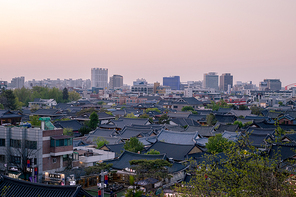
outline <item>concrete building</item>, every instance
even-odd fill
[[[206,73],[204,74],[203,83],[203,88],[206,88],[218,90],[218,75],[214,72],[208,72],[210,73]]]
[[[172,90],[180,90],[180,76],[174,76],[170,77],[163,77],[163,86],[167,86],[171,87]]]
[[[110,89],[113,89],[118,88],[123,86],[123,76],[119,75],[112,75],[114,76],[110,77],[109,86]]]
[[[91,86],[97,88],[102,88],[104,89],[108,87],[108,69],[102,68],[92,68],[91,71]]]
[[[13,88],[19,89],[23,87],[24,87],[25,79],[25,77],[21,76],[23,77],[17,77],[12,79],[11,82],[10,87]]]
[[[281,81],[278,79],[264,79],[264,81],[267,85],[267,89],[273,91],[281,90]]]
[[[148,84],[146,80],[142,78],[143,79],[137,79],[137,80],[133,82],[133,86],[131,88],[131,92],[133,93],[148,94],[152,94],[154,89],[154,84],[152,85]]]
[[[67,159],[72,157],[73,152],[72,137],[70,136],[63,135],[63,130],[59,129],[47,130],[47,125],[50,123],[42,122],[42,128],[9,127],[0,126],[0,171],[7,174],[13,178],[21,178],[26,180],[34,173],[36,177],[36,182],[42,182],[42,177],[45,172],[52,173],[58,170],[64,170],[67,165],[69,164]]]
[[[228,91],[228,87],[230,84],[231,88],[230,86],[231,89],[233,86],[233,76],[229,73],[223,73],[220,77],[220,90],[225,92]]]

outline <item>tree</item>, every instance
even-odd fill
[[[156,155],[160,154],[160,152],[156,150],[152,149],[150,150],[146,153],[144,154],[148,155],[152,154],[150,155]]]
[[[79,129],[79,133],[81,133],[83,135],[89,134],[90,130],[91,131],[93,130],[87,126],[84,126]]]
[[[94,174],[99,174],[103,171],[110,171],[110,170],[113,165],[114,164],[98,163],[97,163],[93,166],[92,166],[85,168],[85,171],[87,175]]]
[[[291,172],[279,168],[279,162],[281,161],[276,158],[271,159],[258,153],[258,150],[249,144],[248,136],[239,140],[237,144],[232,144],[229,148],[225,150],[223,158],[218,154],[205,156],[203,163],[197,164],[191,163],[190,173],[192,177],[189,183],[184,183],[187,187],[178,187],[178,191],[184,195],[182,196],[253,196],[257,197],[262,196],[295,196],[295,185],[289,183],[289,179]]]
[[[28,168],[27,163],[29,159],[31,165],[33,161],[35,165],[36,164],[36,160],[35,159],[39,157],[37,156],[40,152],[40,150],[37,145],[37,141],[30,141],[26,140],[22,139],[24,140],[14,140],[14,142],[10,142],[10,146],[6,148],[6,152],[7,160],[8,161],[10,166],[15,166],[22,172],[24,176],[24,180],[29,180],[29,177],[31,177],[32,173],[26,169]]]
[[[261,108],[256,106],[251,106],[250,109],[251,109],[251,113],[255,115],[260,115],[261,113]]]
[[[213,101],[211,101],[211,104],[208,104],[207,107],[213,109],[211,110],[216,111],[220,108],[228,108],[232,107],[228,104],[222,99],[216,103]]]
[[[104,137],[98,137],[92,140],[97,144],[97,146],[96,148],[100,148],[101,147],[105,144],[109,144],[109,140],[108,142]]]
[[[90,114],[94,112],[98,112],[99,111],[94,108],[88,108],[81,110],[75,114],[78,116],[82,116],[81,115],[90,113]]]
[[[169,116],[168,118],[167,114],[163,114],[159,119],[159,124],[169,124],[170,123]]]
[[[101,105],[105,105],[107,104],[103,101],[100,101],[96,104]]]
[[[0,109],[4,109],[4,105],[0,103]]]
[[[278,102],[279,106],[284,106],[282,101],[280,101]]]
[[[39,116],[37,115],[32,115],[34,116],[30,116],[29,119],[32,126],[39,127],[41,126],[41,121],[39,120]]]
[[[161,180],[167,178],[171,177],[170,176],[168,172],[168,168],[166,167],[171,167],[172,165],[171,163],[166,160],[159,159],[153,160],[149,160],[143,159],[141,160],[133,160],[129,161],[130,165],[132,165],[132,170],[133,168],[136,172],[136,177],[139,181],[140,180],[148,178],[153,178]]]
[[[128,114],[127,113],[125,117],[128,118],[139,118],[137,117],[136,117],[132,112]]]
[[[250,121],[245,123],[244,122],[243,127],[247,127],[252,124],[252,121]]]
[[[64,128],[63,131],[63,135],[73,136],[73,129],[69,128]]]
[[[147,114],[149,112],[151,111],[154,111],[160,113],[162,112],[157,108],[148,108],[145,110]]]
[[[90,116],[90,120],[88,124],[88,126],[92,129],[96,129],[99,122],[98,115],[96,112],[92,112]]]
[[[194,111],[194,108],[191,106],[184,106],[181,111]]]
[[[208,125],[211,126],[215,125],[217,121],[214,114],[210,113],[212,114],[208,114],[206,117],[206,120]]]
[[[19,101],[18,97],[16,97],[15,100],[16,109],[21,110],[22,108],[25,104]]]
[[[70,91],[69,93],[68,91],[69,98],[68,96],[69,101],[76,101],[80,99],[81,98],[80,94],[75,91]]]
[[[124,145],[124,149],[128,151],[138,153],[138,151],[142,151],[144,148],[143,142],[142,144],[136,137],[133,137],[129,139]]]
[[[211,137],[208,139],[208,143],[206,143],[206,147],[209,152],[213,154],[218,153],[220,153],[228,149],[234,142],[230,141],[227,139],[222,137],[222,134],[216,134],[215,136]]]
[[[248,107],[244,105],[239,105],[238,111],[239,110],[248,110]]]
[[[238,125],[240,129],[241,128],[243,127],[243,125],[241,121],[236,121],[238,120],[234,121],[233,125]]]
[[[3,88],[0,98],[0,103],[2,103],[5,109],[8,109],[13,110],[17,109],[16,102],[16,98],[12,90],[4,90]]]
[[[63,99],[66,103],[68,101],[69,97],[68,89],[65,87],[63,90]]]

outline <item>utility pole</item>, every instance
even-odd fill
[[[105,175],[109,174],[107,173],[109,172],[101,170],[100,177],[101,175],[101,180],[100,187],[98,187],[99,191],[98,192],[98,196],[100,197],[104,197],[104,185],[106,184],[107,186],[107,181],[105,184],[106,179],[105,181]]]

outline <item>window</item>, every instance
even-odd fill
[[[25,147],[29,149],[37,149],[37,141],[30,141],[26,140],[26,142]]]
[[[21,157],[17,156],[10,156],[10,163],[19,164],[21,163]]]
[[[0,162],[3,163],[5,162],[5,155],[0,155]]]
[[[55,140],[51,139],[50,142],[50,147],[55,147]]]
[[[10,146],[16,148],[21,148],[21,140],[18,140],[10,139]]]
[[[68,146],[72,145],[73,144],[72,139],[73,138],[69,138],[67,139],[63,139],[57,140],[51,139],[50,146],[53,147]]]
[[[57,162],[57,159],[55,158],[53,158],[52,162],[55,163]]]
[[[0,139],[0,146],[5,146],[5,139]]]

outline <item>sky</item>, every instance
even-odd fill
[[[91,68],[108,68],[109,75],[118,74],[123,76],[125,84],[130,84],[138,78],[144,78],[150,83],[158,81],[162,83],[162,77],[179,75],[182,82],[203,80],[203,73],[216,72],[220,75],[224,73],[231,73],[234,77],[234,81],[252,81],[258,86],[259,82],[267,78],[281,79],[283,86],[296,82],[295,76],[296,70],[296,0],[225,0],[221,1],[213,0],[97,0],[52,0],[48,1],[32,0],[0,0],[0,80],[5,80],[10,82],[13,77],[25,76],[25,80],[37,79],[87,79],[91,79]]]

